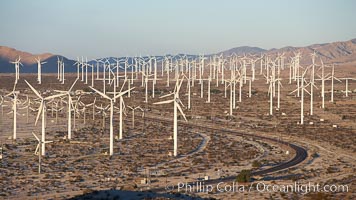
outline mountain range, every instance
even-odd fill
[[[72,72],[76,71],[76,67],[73,65],[76,61],[71,60],[65,57],[60,55],[56,55],[49,53],[38,54],[38,55],[25,52],[17,50],[16,49],[4,46],[0,46],[0,73],[15,73],[14,64],[10,63],[14,61],[20,57],[21,58],[20,62],[24,65],[20,67],[20,73],[37,73],[37,65],[36,58],[40,58],[41,62],[47,62],[42,65],[42,73],[57,73],[57,58],[60,58],[64,63],[66,72]]]
[[[341,65],[356,65],[356,39],[346,41],[320,44],[315,44],[304,47],[293,47],[289,46],[278,49],[272,49],[268,50],[257,47],[243,46],[234,48],[217,53],[218,55],[222,54],[226,56],[233,54],[241,55],[246,55],[250,54],[257,55],[261,54],[274,55],[283,52],[286,58],[293,56],[295,52],[300,52],[302,56],[300,62],[302,64],[311,64],[311,59],[310,54],[316,51],[318,55],[323,61],[325,63],[333,63]],[[76,66],[74,66],[75,61],[67,58],[61,55],[56,55],[49,53],[38,54],[38,55],[25,52],[4,46],[0,46],[0,73],[14,73],[14,65],[10,62],[16,60],[20,55],[23,66],[19,69],[21,73],[37,73],[37,64],[34,58],[39,58],[46,63],[42,65],[42,73],[57,73],[57,58],[63,59],[65,66],[65,72],[76,72]],[[114,58],[108,57],[107,59],[114,64]],[[189,57],[195,57],[199,55],[189,55]],[[131,63],[133,59],[129,59],[129,63]]]

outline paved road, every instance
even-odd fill
[[[308,154],[304,148],[291,143],[274,138],[250,134],[246,133],[242,133],[238,131],[229,129],[215,128],[210,126],[206,124],[202,125],[179,121],[179,126],[184,126],[192,128],[197,128],[200,130],[205,130],[208,132],[224,132],[230,134],[241,136],[245,136],[252,137],[256,139],[273,142],[289,146],[293,150],[295,151],[295,155],[292,159],[285,162],[280,163],[272,167],[265,169],[253,171],[251,174],[253,176],[259,176],[282,170],[284,170],[297,165],[302,162],[307,158]],[[210,184],[216,184],[220,182],[235,181],[237,176],[229,176],[224,178],[218,179],[213,179],[204,181],[205,185]],[[153,121],[160,121],[171,122],[173,121],[159,116],[147,116],[146,114],[146,118]],[[151,191],[158,192],[162,192],[167,191],[166,188],[152,188]],[[193,182],[187,184],[194,184]]]

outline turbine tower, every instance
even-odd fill
[[[41,73],[42,64],[48,63],[46,62],[41,62],[40,57],[36,58],[35,59],[37,63],[38,71],[38,77],[37,78],[38,84],[41,84],[41,75],[42,71]]]
[[[127,90],[123,92],[120,91],[119,93],[114,95],[114,97],[110,98],[110,97],[94,88],[89,86],[91,89],[103,97],[109,100],[110,102],[110,156],[114,155],[113,154],[113,142],[114,138],[113,133],[113,120],[114,104],[114,100],[120,97],[120,113],[122,113],[123,112],[122,107],[122,96],[128,92],[130,90]],[[120,114],[120,125],[122,122],[122,114]],[[122,126],[120,126],[120,130],[122,130]],[[135,88],[131,88],[131,90],[133,89]]]
[[[173,95],[174,95],[174,98],[171,100],[169,100],[153,103],[157,105],[160,104],[164,104],[173,103],[174,111],[174,120],[173,118],[174,124],[173,123],[174,128],[174,132],[173,136],[174,140],[174,156],[177,156],[177,147],[178,149],[177,141],[178,137],[177,139],[177,109],[178,109],[184,118],[186,122],[187,120],[184,113],[183,112],[181,107],[179,104],[183,105],[179,97],[179,91],[182,83],[184,79],[183,78],[180,80],[178,79],[176,83],[175,90],[173,93],[166,95],[162,96],[161,98],[167,97]]]
[[[46,114],[46,105],[47,101],[58,97],[64,96],[66,94],[58,94],[46,97],[42,97],[39,92],[35,89],[25,80],[25,81],[27,84],[36,95],[37,96],[41,99],[40,108],[39,106],[38,112],[35,123],[36,126],[39,118],[42,112],[42,124],[41,122],[42,128],[41,127],[42,134],[42,139],[41,137],[42,144],[41,142],[42,146],[41,153],[43,157],[45,154],[45,128],[46,124],[45,120]]]

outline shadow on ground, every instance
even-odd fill
[[[95,191],[71,198],[71,200],[79,200],[84,199],[88,200],[95,199],[118,199],[116,200],[128,199],[132,200],[151,199],[163,200],[167,199],[184,200],[210,200],[211,198],[208,199],[195,196],[190,196],[185,194],[179,193],[164,193],[144,192],[136,191],[114,190],[104,190],[102,191]]]

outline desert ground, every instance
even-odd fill
[[[74,73],[65,75],[65,84],[61,84],[57,79],[56,74],[43,74],[41,85],[36,84],[36,74],[22,74],[15,90],[20,91],[17,120],[17,141],[12,140],[13,120],[10,101],[4,101],[0,118],[0,139],[2,148],[0,194],[2,199],[80,199],[84,198],[139,199],[243,199],[355,199],[356,167],[356,81],[349,81],[349,95],[345,97],[345,82],[335,81],[334,92],[334,103],[330,102],[330,92],[326,96],[325,110],[321,108],[320,81],[316,81],[318,88],[314,88],[314,115],[309,115],[309,94],[305,98],[304,125],[300,124],[300,100],[292,92],[295,88],[295,82],[289,85],[286,73],[282,81],[280,109],[273,108],[273,116],[269,115],[269,106],[268,85],[262,75],[257,75],[257,79],[252,83],[252,97],[248,96],[248,83],[242,87],[241,102],[236,102],[237,108],[233,110],[233,116],[229,116],[229,86],[225,97],[224,85],[220,82],[212,81],[211,86],[211,102],[207,103],[207,84],[204,84],[203,98],[199,97],[202,89],[198,83],[191,89],[191,109],[187,109],[187,80],[183,81],[180,97],[187,120],[178,115],[178,157],[172,156],[173,148],[173,104],[154,105],[153,103],[161,101],[160,97],[173,91],[176,83],[172,74],[170,84],[167,88],[165,77],[160,77],[155,87],[155,98],[152,94],[152,83],[148,88],[148,102],[144,102],[145,98],[145,88],[141,84],[141,80],[133,80],[131,97],[125,95],[123,99],[126,106],[123,122],[123,139],[118,139],[119,121],[119,112],[114,110],[114,155],[109,157],[109,117],[95,107],[94,120],[91,106],[87,107],[84,120],[84,112],[78,112],[74,117],[72,140],[67,140],[67,124],[66,103],[57,100],[64,108],[56,113],[53,102],[47,103],[46,124],[46,140],[54,142],[46,144],[46,155],[42,157],[41,174],[38,174],[38,156],[34,154],[37,143],[31,132],[40,137],[41,127],[41,119],[35,127],[35,123],[39,101],[31,103],[27,116],[26,95],[31,99],[37,98],[24,81],[25,79],[45,96],[47,91],[60,90],[67,90],[78,76]],[[178,190],[178,183],[193,183],[209,177],[206,183],[216,184],[218,180],[226,180],[226,184],[232,183],[230,177],[235,177],[243,170],[261,171],[293,159],[297,154],[290,144],[296,145],[308,151],[306,159],[294,166],[272,172],[254,176],[252,180],[241,185],[252,190],[240,192],[222,191],[213,190],[209,192]],[[265,192],[257,191],[256,184],[261,182],[267,184],[284,185],[298,183],[310,183],[348,185],[348,192],[310,192],[306,194],[295,192]],[[96,106],[109,106],[109,101],[93,93],[84,82],[78,81],[72,91],[83,90],[73,95],[74,102],[79,98],[85,104],[77,106],[80,111],[96,97]],[[0,94],[5,95],[13,90],[14,74],[0,74]],[[347,71],[336,68],[335,72],[337,77],[355,76],[355,67],[347,67]],[[132,112],[127,106],[139,106],[145,111],[135,110],[135,125],[132,119]],[[102,90],[102,82],[96,80],[95,88]],[[326,81],[326,90],[330,91],[330,81]],[[108,85],[107,90],[113,91]]]

